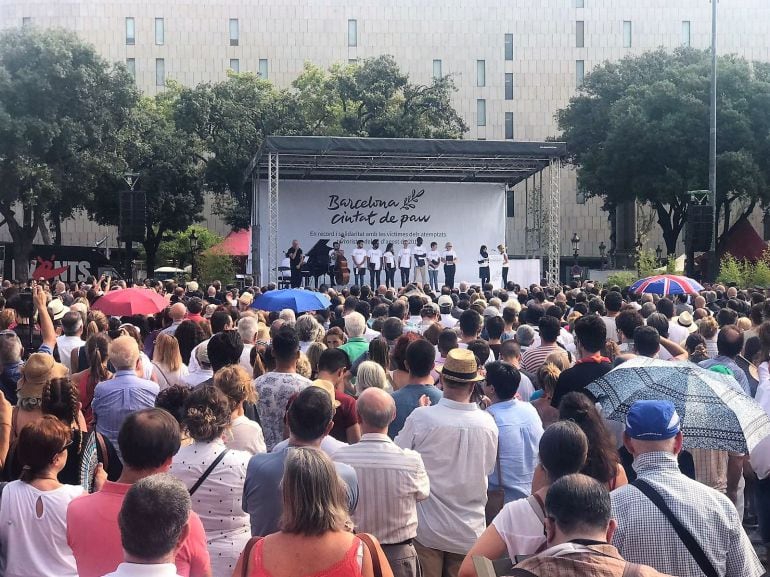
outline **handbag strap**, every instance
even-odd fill
[[[259,536],[255,536],[250,538],[247,542],[244,548],[242,555],[241,577],[248,577],[249,573],[249,563],[252,551],[257,542],[263,538]]]
[[[544,524],[545,516],[544,509],[544,505],[540,497],[536,494],[530,494],[526,499],[535,514],[541,523]]]
[[[229,449],[225,449],[218,455],[192,487],[188,490],[191,497],[198,489],[211,473],[216,466],[216,465],[220,463],[226,454],[228,453]]]
[[[498,437],[498,442],[496,456],[497,481],[498,487],[503,488],[502,479],[502,473],[500,463],[500,440]]]
[[[659,493],[648,483],[642,479],[638,478],[631,483],[640,491],[660,510],[670,523],[685,546],[703,572],[708,577],[718,577],[720,576],[700,545],[690,532],[673,513]]]
[[[374,542],[369,534],[363,533],[356,535],[365,545],[369,551],[372,562],[374,577],[383,577],[379,554]]]

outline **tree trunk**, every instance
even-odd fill
[[[661,203],[652,203],[658,215],[658,224],[660,225],[666,247],[666,254],[674,254],[676,250],[676,244],[678,239],[679,233],[672,224],[672,211],[666,209],[666,206]]]
[[[23,211],[23,224],[17,222],[14,211],[5,205],[0,204],[0,211],[8,226],[13,243],[12,250],[14,262],[14,279],[25,282],[29,279],[29,267],[34,239],[42,220],[42,216],[28,208]]]
[[[56,205],[52,209],[50,217],[54,235],[53,240],[53,244],[58,247],[62,245],[62,223],[61,214]]]
[[[147,277],[150,278],[155,270],[156,264],[156,257],[160,242],[163,237],[164,231],[160,229],[156,234],[152,227],[148,227],[146,237],[142,244],[145,250],[146,260],[146,267]]]
[[[49,231],[44,220],[41,219],[38,229],[41,235],[42,240],[44,245],[51,245],[51,239]]]

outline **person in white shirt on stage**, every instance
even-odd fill
[[[445,246],[445,251],[443,252],[441,260],[444,265],[445,285],[451,289],[454,289],[454,281],[456,270],[456,265],[458,261],[457,254],[453,249],[453,246],[451,242],[447,242]]]
[[[508,282],[509,262],[509,258],[507,252],[507,247],[503,244],[498,244],[497,248],[503,259],[502,264],[501,272],[502,272],[502,288],[506,288]]]
[[[354,284],[360,287],[365,284],[365,280],[367,265],[367,252],[364,248],[364,240],[358,240],[356,248],[352,251],[351,256],[353,261],[354,277]]]
[[[441,256],[437,249],[438,246],[436,242],[431,242],[430,249],[427,254],[427,263],[429,279],[429,282],[431,289],[438,293],[439,289],[438,280],[438,272],[441,262]]]
[[[489,256],[486,245],[481,245],[478,259],[479,267],[479,272],[480,282],[483,290],[484,285],[490,282],[490,275]]]
[[[367,256],[370,275],[370,285],[374,291],[380,285],[382,262],[382,252],[379,246],[379,240],[375,238],[372,242],[372,248],[368,251]]]
[[[403,247],[398,254],[398,264],[401,275],[401,284],[404,288],[409,282],[410,273],[412,264],[412,252],[409,246],[408,240],[403,240]]]
[[[393,243],[388,243],[383,254],[383,262],[385,270],[385,284],[386,288],[395,288],[395,277],[396,261]]]
[[[419,283],[419,287],[422,289],[427,282],[426,274],[427,254],[425,246],[424,247],[422,237],[417,237],[415,246],[412,251],[414,258],[414,282]]]

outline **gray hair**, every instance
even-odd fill
[[[137,362],[140,357],[140,353],[137,342],[132,336],[122,336],[110,342],[108,350],[110,361],[116,370],[132,370],[136,368]]]
[[[280,526],[283,532],[308,536],[318,536],[330,531],[342,530],[350,523],[343,484],[337,473],[333,463],[320,449],[301,447],[290,450],[286,458],[282,483],[283,503],[283,512]]]
[[[349,337],[360,337],[366,332],[366,320],[359,312],[352,312],[344,317],[345,327],[345,331]]]
[[[118,518],[122,546],[126,553],[144,560],[159,560],[173,552],[176,548],[190,515],[191,503],[189,492],[182,482],[169,474],[161,473],[146,477],[133,484],[126,494]]]
[[[535,331],[531,326],[527,325],[520,325],[516,331],[516,341],[522,346],[530,346],[534,340],[535,336]]]
[[[249,316],[244,316],[237,322],[237,330],[243,343],[250,344],[254,343],[256,335],[259,329],[259,321],[255,317]]]
[[[296,322],[295,327],[300,341],[307,342],[318,342],[323,336],[323,328],[312,315],[302,315]]]
[[[280,311],[279,315],[279,319],[283,320],[288,323],[289,323],[293,326],[296,321],[296,317],[295,312],[291,309],[286,308]]]
[[[23,346],[18,336],[9,332],[5,332],[0,338],[0,364],[4,365],[8,364],[17,363],[21,361]]]
[[[65,336],[77,336],[78,331],[82,330],[83,324],[83,319],[80,313],[76,311],[68,311],[62,318],[62,326]]]
[[[359,394],[368,388],[372,387],[381,389],[385,389],[387,384],[387,376],[384,369],[379,363],[372,361],[363,361],[358,367],[356,374],[356,387]]]
[[[387,428],[393,420],[396,412],[395,402],[391,396],[384,391],[373,389],[368,393],[361,395],[356,402],[357,411],[361,421],[372,428],[381,429]]]

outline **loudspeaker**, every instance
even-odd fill
[[[144,192],[138,191],[123,191],[119,193],[119,236],[122,242],[131,241],[137,241],[142,242],[145,238],[146,216],[146,197]]]
[[[685,235],[685,240],[687,248],[694,252],[705,252],[710,250],[713,233],[713,208],[709,205],[700,205],[690,204],[688,208]]]

